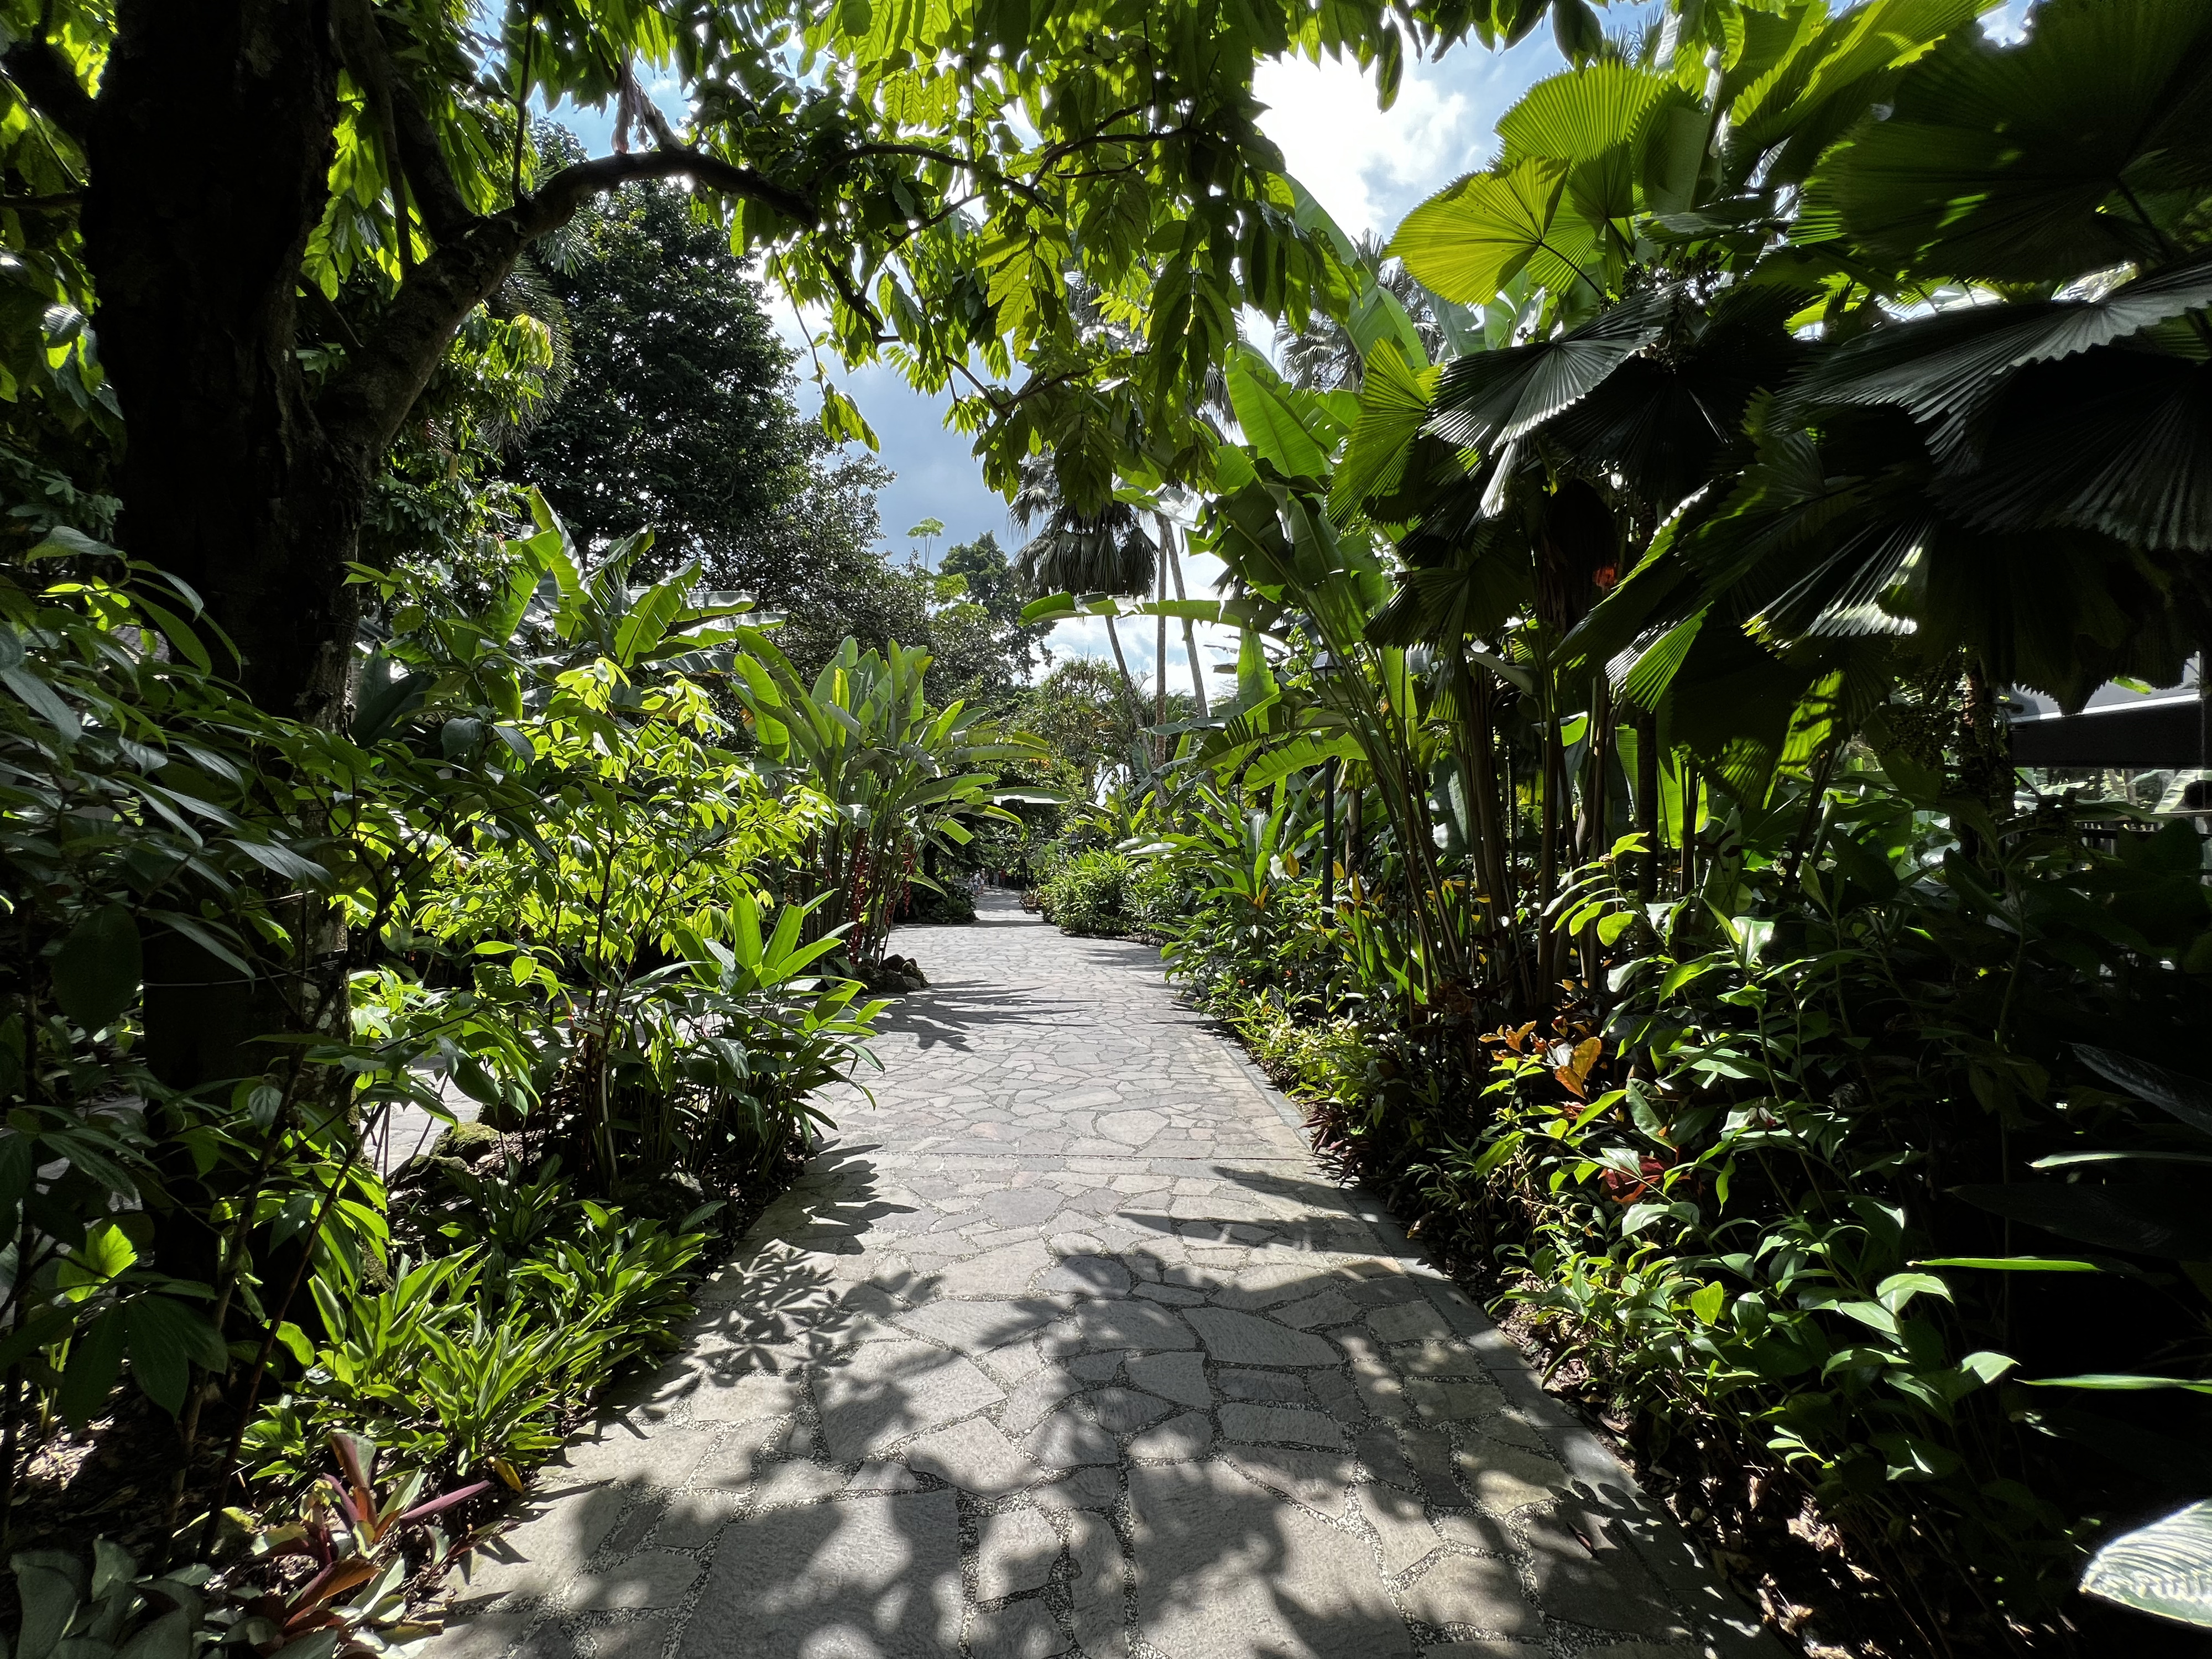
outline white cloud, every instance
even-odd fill
[[[1468,46],[1449,52],[1442,59],[1408,64],[1392,109],[1379,110],[1374,77],[1347,61],[1283,60],[1262,65],[1255,77],[1255,95],[1269,107],[1258,124],[1284,152],[1286,167],[1351,235],[1371,229],[1387,235],[1412,207],[1460,175],[1487,162],[1494,148],[1494,123],[1533,82],[1562,66],[1547,30],[1540,30],[1515,47],[1498,52]]]
[[[1409,66],[1393,109],[1379,110],[1373,77],[1348,61],[1297,59],[1262,64],[1255,76],[1255,93],[1268,108],[1258,125],[1283,150],[1287,168],[1330,212],[1347,234],[1389,229],[1396,216],[1389,208],[1409,193],[1420,194],[1439,172],[1447,179],[1468,166],[1481,129],[1469,100],[1431,65]]]

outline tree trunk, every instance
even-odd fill
[[[1115,627],[1115,617],[1108,615],[1105,620],[1110,644],[1123,688],[1125,704],[1133,726],[1140,733],[1142,724],[1141,706]]]
[[[1660,774],[1656,714],[1644,712],[1637,718],[1637,778],[1634,789],[1637,830],[1642,834],[1645,848],[1638,866],[1638,897],[1647,904],[1656,899],[1662,850],[1658,802]]]
[[[1182,631],[1188,664],[1192,678],[1196,717],[1202,721],[1210,718],[1204,672],[1195,645],[1194,623],[1188,617],[1182,618]],[[1176,597],[1179,601],[1187,599],[1179,555],[1170,532],[1170,524],[1163,514],[1161,520],[1164,548],[1174,583]]]
[[[124,466],[122,537],[132,555],[191,583],[245,658],[239,676],[258,707],[327,725],[344,710],[357,591],[343,584],[377,456],[333,443],[319,418],[296,355],[296,294],[304,249],[324,210],[338,108],[327,5],[276,0],[210,6],[173,0],[124,0],[87,142],[93,177],[82,216],[102,359],[123,405],[129,438]]]
[[[1157,614],[1155,672],[1155,726],[1165,726],[1168,716],[1165,657],[1168,635],[1166,614],[1163,610]],[[1162,549],[1156,583],[1158,601],[1164,606],[1167,597],[1168,577],[1167,564],[1170,556],[1170,527],[1163,516],[1161,520]],[[1155,739],[1155,765],[1164,765],[1170,744],[1164,732]]]
[[[1680,876],[1681,894],[1686,896],[1695,890],[1698,870],[1697,845],[1701,817],[1699,775],[1693,753],[1686,749],[1681,752],[1680,774],[1681,781],[1680,865]]]

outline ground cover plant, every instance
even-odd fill
[[[1547,1370],[1627,1445],[1777,1627],[1824,1653],[2191,1651],[2212,1619],[2202,1458],[2212,1300],[2197,1210],[2212,945],[2201,822],[2010,763],[2002,699],[2024,685],[2073,708],[2113,677],[2172,686],[2207,627],[2206,552],[2196,396],[2206,322],[2201,139],[2206,20],[2182,5],[2042,3],[2011,45],[1985,35],[1972,8],[1874,3],[1729,14],[1681,9],[1626,37],[1563,39],[1577,67],[1540,82],[1500,120],[1498,157],[1409,215],[1334,332],[1284,355],[1235,354],[1223,390],[1235,422],[1192,538],[1228,566],[1224,598],[1150,603],[1069,592],[1030,613],[1190,616],[1242,630],[1236,697],[1170,732],[1172,760],[1129,769],[1120,853],[1168,873],[1167,967],[1310,1106],[1319,1142],[1395,1196]]]

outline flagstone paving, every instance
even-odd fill
[[[684,1352],[541,1475],[526,1517],[473,1563],[430,1659],[1660,1659],[1778,1653],[1601,1447],[1539,1389],[1516,1352],[1369,1200],[1316,1168],[1291,1107],[1160,980],[1156,953],[1130,944],[1069,939],[991,895],[976,926],[902,933],[934,982],[888,1015],[872,1092],[833,1102],[839,1131],[707,1285]]]

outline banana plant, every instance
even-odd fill
[[[1039,741],[956,703],[940,709],[929,707],[923,689],[930,653],[892,643],[885,652],[864,651],[849,637],[809,687],[763,632],[744,634],[744,650],[735,657],[733,686],[758,741],[763,773],[781,788],[803,787],[823,805],[823,815],[786,875],[787,897],[806,906],[804,937],[811,943],[836,933],[854,969],[866,975],[879,966],[890,927],[910,885],[937,886],[928,867],[933,849],[967,844],[975,822],[1020,823],[997,799],[1004,766],[1047,758]]]

